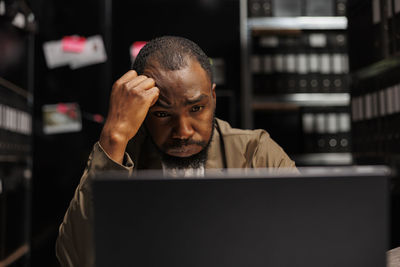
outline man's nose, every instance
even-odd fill
[[[172,138],[181,139],[188,139],[193,136],[194,132],[191,122],[189,118],[182,117],[178,117],[175,122],[173,134]]]

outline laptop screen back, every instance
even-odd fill
[[[388,248],[388,171],[372,169],[366,172],[350,169],[324,169],[317,171],[310,169],[300,176],[286,175],[275,176],[267,173],[224,175],[210,175],[206,178],[180,179],[163,178],[157,173],[139,173],[135,178],[129,179],[114,173],[105,173],[93,181],[95,224],[96,266],[200,266],[205,267],[220,266],[350,266],[370,267],[385,266],[385,253]]]

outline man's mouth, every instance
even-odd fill
[[[198,145],[194,144],[190,144],[192,145],[173,146],[175,147],[168,148],[165,152],[170,155],[172,156],[179,157],[189,157],[201,151],[202,147]]]
[[[163,151],[171,156],[180,157],[189,157],[200,152],[206,145],[204,142],[190,139],[183,140],[173,139],[168,145],[164,146],[164,147]]]

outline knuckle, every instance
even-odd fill
[[[147,98],[142,94],[138,93],[137,95],[136,93],[136,98],[141,101],[143,101]]]
[[[135,81],[141,82],[147,79],[147,76],[143,75],[140,75],[135,78],[137,80]]]
[[[152,88],[155,94],[158,95],[160,94],[160,90],[156,87],[154,87]]]
[[[130,90],[129,89],[129,87],[127,83],[123,83],[125,84],[122,84],[122,89],[126,91]]]
[[[138,88],[133,88],[128,92],[132,95],[135,96],[139,95],[139,93],[137,89]]]

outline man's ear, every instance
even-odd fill
[[[216,91],[215,93],[216,84],[214,83],[213,82],[212,87],[211,91],[212,89],[212,94],[214,102],[214,108],[216,105]]]

